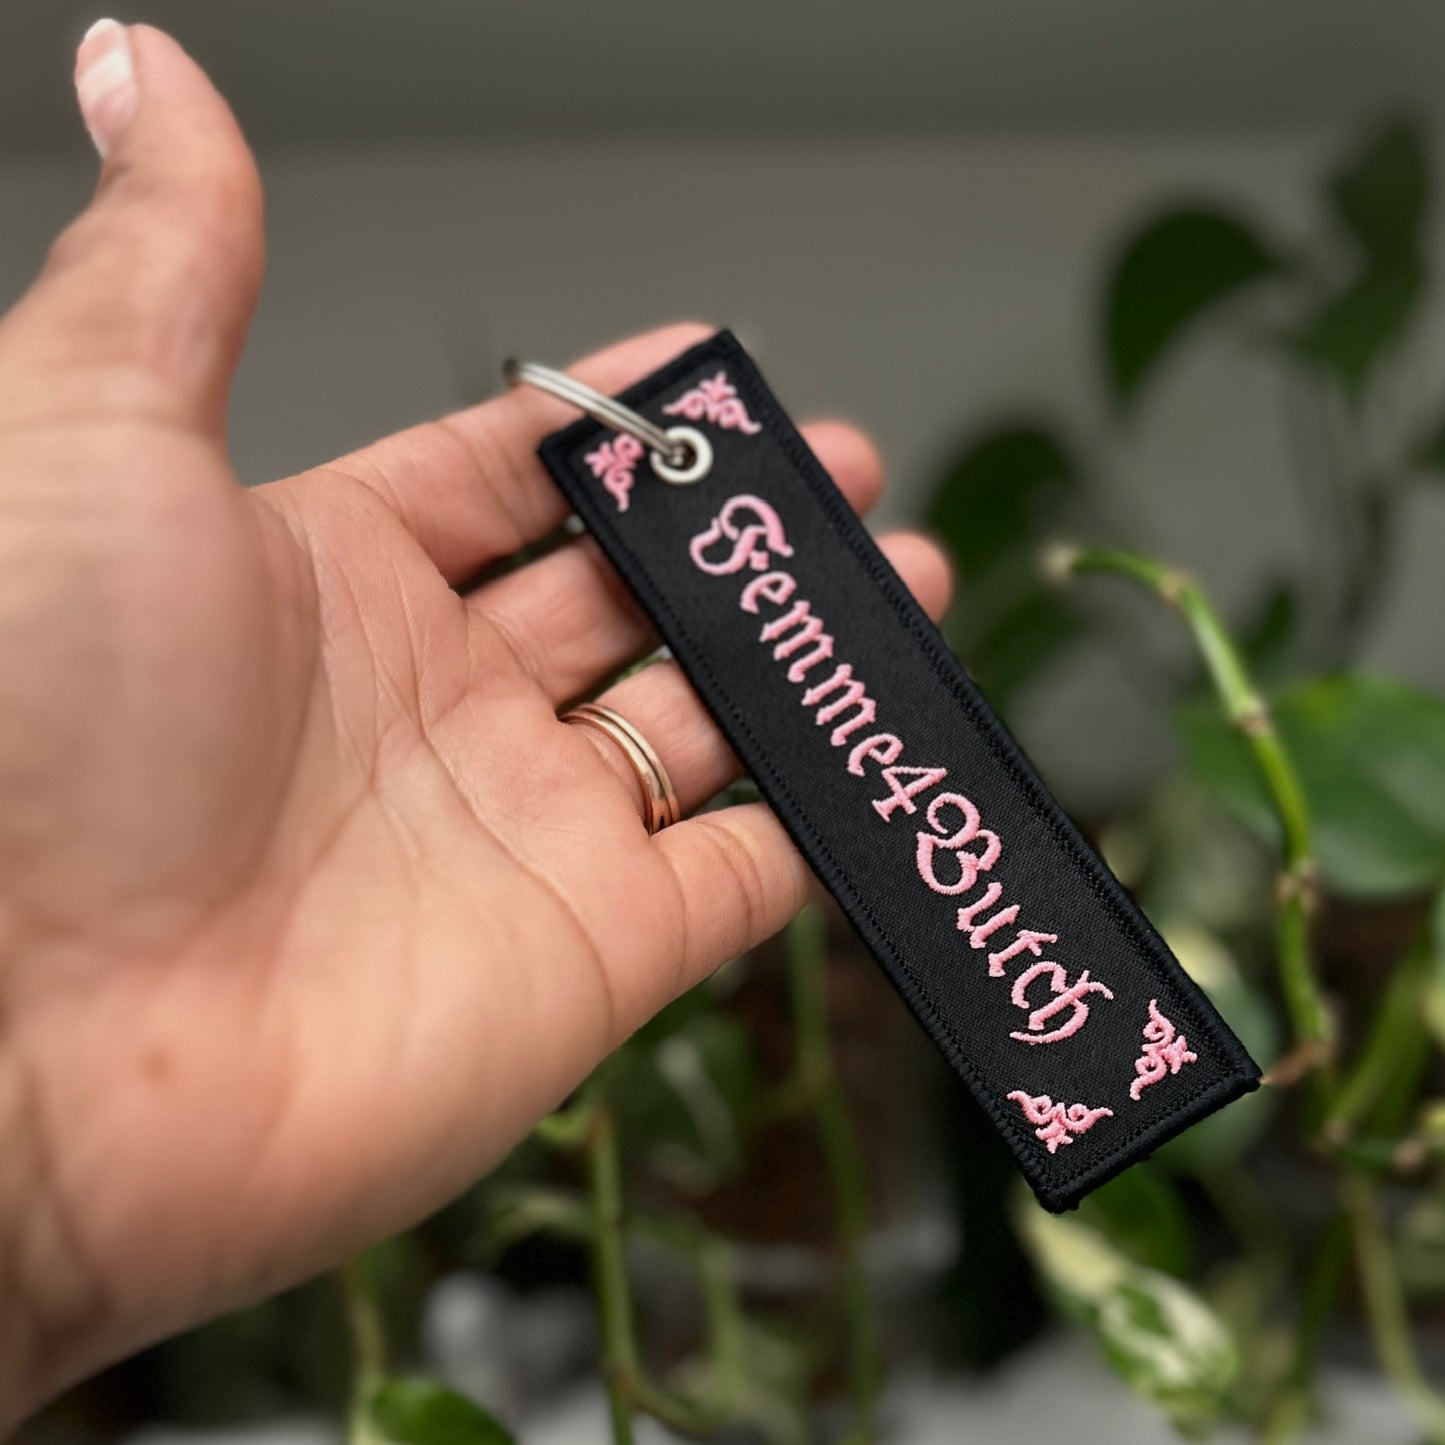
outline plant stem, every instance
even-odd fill
[[[1430,1387],[1416,1357],[1401,1282],[1379,1212],[1377,1189],[1372,1180],[1358,1170],[1349,1169],[1343,1182],[1343,1196],[1350,1219],[1356,1258],[1375,1345],[1382,1367],[1414,1408],[1434,1445],[1445,1443],[1445,1400]]]
[[[1428,936],[1417,941],[1394,971],[1364,1043],[1357,1055],[1353,1068],[1337,1090],[1325,1127],[1326,1138],[1332,1143],[1346,1140],[1389,1092],[1403,1065],[1425,1040],[1425,1026],[1422,1014],[1424,995],[1434,966]]]
[[[1151,560],[1115,550],[1089,549],[1061,558],[1066,573],[1105,572],[1132,578],[1180,609],[1190,626],[1226,712],[1250,746],[1283,828],[1285,869],[1278,894],[1278,932],[1283,989],[1299,1048],[1315,1048],[1316,1075],[1327,1120],[1340,1115],[1348,1122],[1377,1090],[1371,1049],[1347,1089],[1341,1090],[1329,1065],[1332,1032],[1310,961],[1307,908],[1313,870],[1309,814],[1294,766],[1228,632],[1202,592],[1190,580]],[[1445,1445],[1445,1400],[1429,1386],[1416,1359],[1399,1275],[1380,1216],[1375,1184],[1359,1169],[1336,1156],[1343,1208],[1350,1230],[1375,1345],[1382,1367],[1410,1402],[1437,1445]],[[1303,1393],[1313,1361],[1313,1346],[1296,1358],[1296,1389]],[[1382,1007],[1388,1017],[1399,1007],[1394,988]]]
[[[609,1106],[602,1104],[593,1112],[587,1144],[587,1159],[593,1211],[593,1262],[594,1286],[598,1302],[603,1361],[615,1445],[633,1445],[632,1406],[625,1384],[638,1378],[638,1358],[634,1333],[634,1311],[625,1258],[623,1223],[622,1173],[615,1118]]]
[[[1246,741],[1266,787],[1283,832],[1283,862],[1277,914],[1277,949],[1282,988],[1297,1045],[1311,1051],[1315,1064],[1326,1067],[1334,1033],[1309,957],[1308,923],[1314,877],[1309,810],[1298,775],[1232,638],[1203,591],[1189,578],[1154,561],[1126,552],[1102,548],[1080,550],[1066,558],[1066,570],[1076,574],[1105,572],[1135,580],[1178,609],[1189,626],[1228,719]]]
[[[369,1408],[371,1397],[384,1376],[386,1368],[385,1331],[365,1274],[364,1256],[349,1261],[337,1270],[354,1358],[352,1394],[348,1425],[348,1445],[374,1445],[378,1438],[370,1425]]]
[[[624,1204],[623,1173],[616,1118],[607,1096],[606,1065],[584,1087],[575,1104],[545,1121],[544,1138],[557,1148],[585,1150],[589,1182],[589,1202],[583,1235],[592,1248],[594,1292],[598,1308],[604,1371],[615,1445],[632,1445],[634,1412],[649,1414],[684,1434],[704,1437],[722,1428],[746,1383],[741,1309],[732,1283],[728,1243],[682,1218],[663,1215],[628,1219]],[[633,1229],[688,1257],[698,1270],[708,1320],[715,1384],[711,1399],[703,1401],[678,1395],[651,1382],[644,1373],[635,1330],[635,1311],[626,1261],[626,1237]],[[577,1238],[569,1197],[528,1190],[522,1201],[537,1227]]]
[[[868,1189],[860,1150],[846,1097],[834,1064],[829,1033],[825,975],[826,956],[823,915],[816,905],[810,905],[788,926],[786,942],[797,1049],[796,1073],[806,1094],[812,1098],[816,1126],[833,1193],[837,1218],[842,1301],[848,1336],[850,1416],[847,1437],[849,1445],[862,1445],[875,1437],[877,1400],[882,1380],[880,1343],[874,1304],[862,1254],[869,1223]]]
[[[1268,1408],[1258,1436],[1260,1445],[1283,1445],[1300,1433],[1310,1413],[1310,1383],[1314,1374],[1322,1332],[1342,1283],[1349,1257],[1350,1235],[1346,1216],[1337,1213],[1319,1242],[1305,1284],[1295,1328],[1294,1351],[1289,1371]]]

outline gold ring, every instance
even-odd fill
[[[633,725],[613,709],[597,703],[584,703],[564,714],[561,721],[592,727],[612,740],[621,749],[641,788],[644,801],[644,823],[648,834],[653,835],[680,819],[679,802],[668,774],[656,751]]]

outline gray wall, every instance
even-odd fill
[[[234,458],[248,482],[283,474],[492,389],[504,353],[556,361],[653,323],[689,315],[733,325],[759,354],[784,400],[800,415],[831,411],[857,418],[878,436],[897,484],[883,514],[892,523],[915,512],[949,447],[976,422],[1023,403],[1043,403],[1100,445],[1115,504],[1158,552],[1201,574],[1228,608],[1247,604],[1282,559],[1303,547],[1276,369],[1223,334],[1170,370],[1129,438],[1108,438],[1094,360],[1096,276],[1119,227],[1164,197],[1195,193],[1236,199],[1289,234],[1309,223],[1315,175],[1341,142],[1338,128],[1233,136],[1079,139],[1067,134],[963,139],[665,141],[557,139],[508,146],[448,143],[342,150],[296,148],[266,153],[272,267],[233,409]],[[1091,656],[1067,671],[1023,719],[1025,739],[1043,766],[1072,776],[1072,801],[1086,806],[1168,754],[1162,723],[1141,700],[1133,658],[1119,651]],[[1371,644],[1371,659],[1437,688],[1445,685],[1440,619],[1445,608],[1445,486],[1418,500],[1390,606]],[[0,302],[15,296],[40,261],[47,238],[83,200],[92,169],[76,151],[0,161]],[[1436,317],[1411,382],[1445,402]],[[1172,625],[1155,617],[1140,637],[1173,641]]]

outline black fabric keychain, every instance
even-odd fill
[[[1203,1116],[1258,1086],[1259,1069],[1040,781],[802,439],[735,338],[724,331],[690,350],[613,401],[546,369],[509,364],[510,379],[544,385],[590,414],[542,443],[541,459],[653,621],[762,793],[914,1013],[1007,1139],[1042,1204],[1060,1211]]]

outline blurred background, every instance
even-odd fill
[[[561,363],[625,334],[690,316],[736,329],[794,415],[845,414],[872,431],[892,479],[878,522],[924,521],[945,535],[964,579],[950,638],[1051,783],[1266,1066],[1283,1057],[1282,1087],[1237,1106],[1058,1233],[1019,1202],[1007,1166],[898,1004],[824,910],[675,1010],[596,1086],[616,1107],[632,1196],[661,1222],[628,1245],[649,1367],[690,1404],[671,1425],[731,1439],[810,1439],[1159,1441],[1216,1428],[1236,1439],[1445,1440],[1445,1085],[1445,945],[1431,921],[1445,869],[1445,311],[1440,207],[1430,204],[1445,127],[1445,9],[1429,0],[1191,0],[1187,3],[796,0],[634,4],[156,0],[121,17],[166,27],[211,71],[258,149],[268,196],[271,268],[232,410],[233,457],[247,483],[287,474],[496,389],[504,355]],[[578,1160],[543,1138],[469,1198],[352,1271],[151,1353],[56,1405],[26,1438],[70,1442],[224,1427],[228,1438],[341,1439],[380,1441],[501,1440],[461,1406],[357,1408],[348,1362],[377,1310],[393,1367],[448,1381],[527,1441],[612,1439],[599,1373]],[[1058,539],[1126,546],[1193,576],[1271,698],[1315,813],[1319,883],[1310,962],[1338,1025],[1343,1097],[1306,1098],[1313,1058],[1276,986],[1278,824],[1177,617],[1138,587],[1046,577],[1038,561]],[[9,0],[0,10],[0,306],[24,289],[54,234],[84,202],[96,171],[68,86],[71,51],[96,9],[58,0]]]

